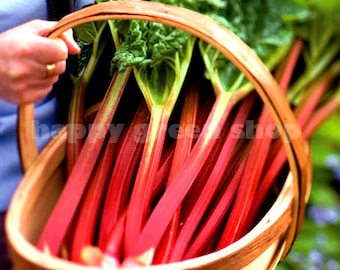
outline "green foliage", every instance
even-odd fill
[[[315,0],[295,0],[310,10],[310,17],[308,21],[297,24],[295,28],[297,35],[303,38],[308,45],[304,52],[304,60],[306,66],[296,83],[290,88],[289,99],[297,103],[304,88],[313,80],[321,75],[338,56],[340,48],[340,18],[339,14],[340,8],[340,1],[338,0],[325,1]]]
[[[100,31],[100,30],[102,23],[98,22],[92,22],[90,23],[82,24],[74,28],[74,32],[78,40],[80,40],[85,44],[92,44],[96,38]]]
[[[187,69],[190,63],[195,38],[185,32],[175,28],[158,23],[141,21],[131,21],[127,31],[126,23],[120,23],[116,24],[119,28],[120,33],[127,33],[124,40],[118,49],[113,59],[113,63],[120,71],[125,70],[128,66],[133,66],[135,75],[138,82],[144,95],[150,97],[146,99],[154,104],[163,104],[167,99],[171,91],[175,88],[179,91],[185,78]]]
[[[98,59],[97,55],[101,53],[104,48],[106,43],[107,37],[102,35],[106,24],[106,22],[98,22],[93,22],[80,25],[74,28],[74,33],[79,44],[81,48],[81,52],[78,56],[78,73],[74,75],[77,77],[81,75],[84,71],[90,60],[92,57],[92,63],[93,61],[95,66],[95,64]],[[88,69],[95,69],[93,66]]]
[[[190,62],[196,38],[184,31],[160,23],[141,21],[131,21],[129,22],[116,22],[115,25],[123,38],[122,44],[118,49],[113,59],[113,65],[118,67],[120,71],[125,69],[129,66],[133,66],[136,79],[150,107],[150,104],[164,104],[172,91],[178,93],[172,96],[177,97],[184,81]],[[158,1],[165,3],[194,9],[201,12],[212,12],[220,8],[223,3],[222,1]]]
[[[308,17],[308,11],[300,6],[288,0],[270,1],[254,0],[256,1],[237,0],[227,1],[226,7],[220,11],[218,15],[212,15],[213,18],[231,30],[249,46],[250,46],[266,65],[270,69],[277,65],[289,48],[294,37],[294,30],[292,26],[292,22],[304,20]],[[247,82],[243,74],[219,52],[210,45],[200,41],[200,48],[204,58],[208,71],[210,77],[221,89],[231,91],[238,89]]]
[[[325,14],[333,23],[333,27],[335,27],[339,32],[340,28],[340,17],[338,16],[340,8],[340,1],[338,0],[330,0],[326,1],[322,0],[295,0],[295,2],[308,7],[315,12],[315,15],[318,16],[317,14],[324,14],[321,16],[325,17]]]
[[[175,54],[183,49],[190,35],[180,30],[158,23],[139,21],[130,21],[128,33],[122,45],[117,52],[113,60],[118,66],[119,70],[123,70],[130,66],[136,66],[140,68],[151,67],[159,67],[162,63],[166,63],[169,66],[174,66],[173,59]],[[121,26],[120,32],[126,33],[126,24],[120,23],[119,26]]]

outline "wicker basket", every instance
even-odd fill
[[[286,100],[273,77],[250,48],[231,32],[205,16],[185,9],[154,2],[142,1],[114,1],[91,6],[71,14],[59,21],[50,35],[51,39],[64,31],[84,23],[97,20],[118,19],[136,19],[154,21],[170,25],[186,31],[212,44],[236,65],[247,77],[254,86],[264,103],[268,107],[284,141],[290,143],[284,143],[290,167],[290,172],[279,195],[270,209],[257,225],[246,235],[236,242],[221,250],[204,256],[180,262],[165,265],[145,267],[145,269],[273,269],[288,253],[300,229],[310,189],[311,169],[308,148],[300,134],[296,120]],[[77,265],[42,252],[34,246],[45,223],[62,189],[65,177],[65,160],[67,132],[66,128],[62,129],[39,154],[36,149],[36,143],[33,135],[33,104],[20,107],[19,117],[20,143],[24,167],[26,172],[22,181],[14,196],[7,215],[6,224],[6,230],[11,254],[14,264],[14,269],[20,270],[41,269],[65,269],[70,270],[83,269],[99,269]],[[286,127],[296,127],[290,130]]]

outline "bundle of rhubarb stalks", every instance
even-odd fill
[[[73,89],[69,110],[67,150],[67,177],[64,188],[39,238],[38,248],[56,256],[86,265],[120,267],[165,264],[193,258],[219,250],[235,242],[248,233],[267,211],[277,196],[289,172],[287,157],[280,134],[268,110],[244,74],[213,46],[186,32],[161,23],[142,21],[107,20],[87,23],[75,28],[74,32],[82,48],[73,76]],[[340,25],[336,10],[340,1],[322,1],[266,0],[162,0],[157,2],[184,7],[204,14],[231,30],[253,50],[272,73],[290,104],[305,139],[309,139],[320,124],[340,107],[339,70]]]

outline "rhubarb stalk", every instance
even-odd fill
[[[70,174],[79,155],[85,139],[86,134],[84,130],[83,122],[85,105],[85,97],[89,82],[93,75],[101,55],[102,55],[106,44],[108,40],[108,35],[102,35],[107,24],[103,22],[98,30],[95,24],[89,24],[81,27],[89,28],[88,27],[92,26],[93,34],[87,42],[92,44],[92,51],[88,62],[85,68],[81,71],[81,75],[79,77],[73,78],[74,85],[71,99],[68,122],[69,124],[69,128],[67,148],[67,164],[68,174]],[[75,32],[81,32],[80,28]]]
[[[110,231],[111,231],[127,204],[138,165],[140,161],[142,150],[143,150],[145,137],[150,115],[149,111],[144,101],[139,106],[132,121],[123,132],[118,148],[116,163],[110,178],[110,182],[104,204],[99,234],[99,247],[103,247],[103,244],[107,242],[107,238]],[[136,132],[138,128],[138,134]]]
[[[221,185],[221,183],[224,179],[226,169],[232,156],[235,147],[240,138],[230,130],[227,136],[216,162],[206,182],[200,195],[192,209],[189,215],[185,220],[184,225],[181,229],[171,254],[171,261],[177,261],[181,259],[186,251],[191,240],[207,208]],[[243,101],[240,109],[239,109],[231,127],[239,126],[243,126],[248,116],[254,100],[254,96],[251,96]]]
[[[189,155],[191,151],[194,140],[196,117],[198,111],[199,97],[198,93],[199,87],[198,81],[193,81],[187,88],[185,92],[184,102],[182,106],[182,111],[178,133],[176,140],[176,144],[173,158],[167,183],[167,187],[171,184],[177,172],[183,164]],[[179,226],[181,207],[179,207],[176,212],[166,234],[164,236],[161,245],[154,261],[156,264],[159,259],[159,263],[166,263],[173,249],[174,244],[177,237],[177,231]]]
[[[128,33],[117,52],[113,60],[117,63],[119,69],[124,69],[128,66],[132,66],[136,80],[144,97],[150,111],[151,117],[147,133],[147,137],[138,169],[127,212],[125,239],[125,248],[127,252],[131,249],[144,225],[149,213],[151,202],[152,189],[160,165],[160,161],[167,129],[168,122],[178,97],[188,70],[194,45],[196,39],[183,31],[167,26],[155,23],[138,21],[131,21]],[[144,50],[135,50],[141,46]],[[153,34],[157,31],[157,35]]]
[[[116,72],[97,114],[77,161],[49,218],[41,234],[37,245],[40,250],[48,250],[52,255],[57,256],[62,245],[67,232],[77,210],[85,189],[88,183],[90,176],[99,154],[114,114],[123,91],[129,77],[131,69],[127,69],[124,73]]]
[[[97,219],[101,212],[100,210],[107,185],[110,173],[111,173],[114,163],[116,143],[118,139],[118,134],[113,133],[106,139],[106,148],[102,150],[104,153],[100,155],[100,159],[88,186],[82,202],[80,206],[80,210],[78,215],[73,234],[70,260],[80,263],[82,262],[81,255],[81,249],[85,246],[94,244],[98,223]]]

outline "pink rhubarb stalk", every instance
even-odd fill
[[[85,190],[99,154],[111,122],[126,84],[130,75],[130,69],[122,73],[116,73],[100,107],[78,159],[52,212],[41,234],[37,245],[40,250],[48,250],[52,255],[57,256],[59,252],[70,225],[73,219]]]
[[[201,255],[205,251],[207,246],[210,246],[212,241],[215,242],[216,236],[219,232],[220,227],[223,222],[227,217],[235,197],[237,191],[239,186],[240,179],[242,178],[245,167],[245,159],[236,169],[234,173],[233,170],[228,176],[229,180],[223,190],[222,195],[218,199],[217,203],[212,207],[211,213],[207,216],[199,230],[191,242],[190,247],[186,252],[182,259],[189,259],[194,258]]]
[[[106,37],[102,40],[102,34],[106,25],[104,23],[96,36],[93,41],[93,47],[91,55],[88,63],[80,76],[81,77],[74,78],[74,82],[73,91],[70,104],[69,119],[68,118],[69,127],[67,149],[67,166],[68,174],[70,174],[73,168],[75,163],[78,158],[84,143],[86,133],[83,129],[84,110],[85,102],[85,97],[90,80],[92,77],[100,57],[103,53],[106,44],[108,40]]]
[[[221,91],[216,100],[211,112],[203,129],[189,156],[173,180],[172,184],[168,187],[148,219],[141,233],[137,235],[137,240],[133,243],[133,247],[127,255],[127,260],[137,257],[141,254],[148,250],[154,249],[159,245],[164,233],[168,227],[173,216],[193,184],[199,173],[206,163],[209,156],[222,132],[223,127],[227,120],[228,116],[238,97],[237,93],[232,93]],[[138,211],[138,206],[134,205],[134,211]]]
[[[114,226],[122,212],[126,208],[134,179],[140,160],[142,151],[144,146],[144,142],[150,114],[148,109],[144,101],[142,101],[132,121],[124,131],[121,138],[121,142],[119,142],[117,157],[114,169],[112,173],[108,190],[103,209],[99,234],[99,247],[103,247],[103,244],[106,243],[108,235]]]
[[[168,179],[167,186],[171,184],[175,176],[189,155],[191,151],[194,140],[196,118],[198,110],[199,100],[199,96],[198,92],[199,86],[198,81],[194,81],[186,90],[185,95],[180,122],[173,159]],[[177,232],[179,225],[181,207],[179,207],[173,217],[173,219],[166,233],[163,237],[162,243],[154,260],[154,263],[166,263],[173,249],[177,236]]]
[[[259,210],[262,204],[270,190],[274,182],[287,160],[287,158],[281,140],[277,140],[272,147],[279,150],[275,152],[274,156],[270,155],[267,162],[266,167],[262,176],[262,180],[257,193],[256,201],[254,201],[253,210],[249,218],[249,223],[254,221]],[[317,127],[312,123],[310,122],[310,118],[324,94],[330,85],[333,78],[333,76],[324,76],[322,81],[318,82],[316,86],[312,86],[313,91],[308,90],[310,98],[303,102],[303,105],[298,105],[298,109],[295,111],[298,123],[302,128],[303,136],[307,139],[311,134],[311,132]],[[308,127],[308,129],[304,128]]]
[[[81,251],[84,246],[93,245],[95,240],[98,223],[98,216],[100,215],[102,202],[108,182],[110,173],[111,173],[114,163],[116,143],[118,139],[118,134],[109,134],[106,147],[103,151],[104,152],[100,157],[99,163],[95,170],[86,192],[83,198],[75,227],[73,234],[71,252],[71,260],[80,263],[82,262]]]
[[[213,168],[206,181],[202,191],[196,202],[185,221],[183,226],[181,229],[171,254],[171,261],[178,261],[182,259],[198,226],[202,220],[202,218],[211,202],[221,186],[222,182],[224,179],[228,165],[237,144],[240,139],[234,132],[233,128],[238,127],[242,127],[245,123],[253,104],[255,96],[252,95],[244,100],[241,105],[236,116],[218,157]]]

